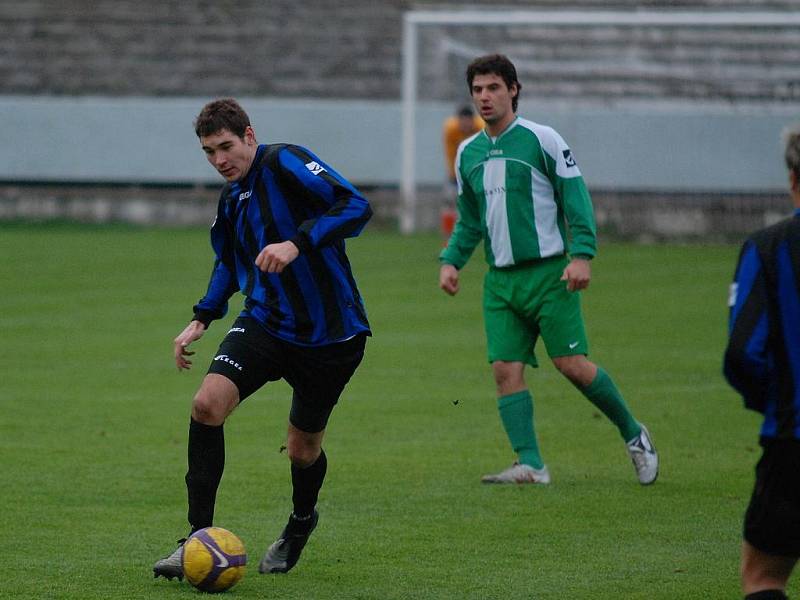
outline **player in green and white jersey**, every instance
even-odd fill
[[[481,479],[487,483],[550,483],[550,474],[540,455],[534,424],[532,396],[524,380],[524,365],[538,366],[533,349],[540,336],[555,367],[616,425],[626,445],[641,485],[653,484],[658,474],[658,456],[646,428],[634,418],[609,374],[587,359],[588,345],[581,313],[579,291],[587,287],[591,277],[590,262],[596,252],[596,233],[591,198],[569,147],[554,129],[517,117],[516,112],[521,85],[512,62],[502,54],[476,58],[466,70],[471,97],[487,128],[463,141],[457,153],[455,167],[458,186],[458,220],[446,248],[440,254],[440,287],[451,296],[459,290],[459,272],[482,239],[489,269],[485,277],[483,305],[488,354],[496,384],[500,417],[518,460],[509,468]]]

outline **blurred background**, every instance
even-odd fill
[[[408,231],[436,229],[449,198],[442,144],[442,122],[469,99],[464,78],[465,65],[478,54],[502,51],[516,63],[523,86],[519,113],[528,119],[554,126],[570,144],[594,197],[599,227],[608,234],[635,240],[737,238],[789,213],[780,131],[800,118],[800,0],[706,0],[699,2],[657,2],[644,0],[510,1],[504,3],[343,0],[265,0],[157,2],[153,0],[2,0],[0,10],[0,218],[174,225],[211,223],[221,180],[202,156],[191,123],[205,101],[222,96],[237,96],[250,114],[260,143],[291,142],[306,145],[360,187],[374,204],[379,222]]]

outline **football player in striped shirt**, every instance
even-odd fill
[[[372,214],[368,201],[348,181],[309,150],[290,144],[259,145],[247,114],[235,100],[228,98],[207,103],[195,121],[195,130],[209,162],[227,182],[222,191],[210,237],[215,259],[206,295],[195,305],[191,323],[174,339],[174,359],[179,370],[191,368],[189,345],[202,337],[211,322],[226,315],[229,298],[238,291],[245,295],[244,308],[223,340],[192,403],[188,442],[188,519],[192,532],[212,525],[216,495],[223,471],[225,458],[223,423],[242,401],[268,382],[285,379],[293,389],[286,444],[292,479],[292,510],[287,524],[259,564],[259,572],[286,572],[294,566],[319,518],[315,506],[326,473],[327,460],[322,443],[328,419],[343,390],[360,363],[370,330],[365,309],[345,252],[345,238],[358,236]],[[180,540],[178,549],[154,565],[154,576],[182,577]]]
[[[741,395],[746,407],[763,415],[759,438],[763,453],[756,467],[756,480],[744,520],[741,562],[741,581],[746,600],[786,600],[786,585],[800,554],[800,395],[800,126],[786,131],[785,159],[794,211],[793,216],[753,234],[743,244],[730,292],[729,339],[724,358],[724,373],[728,381]]]
[[[595,222],[590,197],[571,150],[555,129],[516,116],[521,87],[513,63],[502,54],[476,58],[467,68],[467,81],[474,105],[487,127],[460,143],[455,162],[458,191],[458,219],[447,246],[440,255],[440,287],[451,296],[459,291],[459,272],[481,240],[489,268],[484,281],[483,308],[489,360],[495,377],[500,417],[517,459],[508,469],[482,477],[482,482],[549,484],[551,475],[541,456],[535,431],[532,395],[524,380],[524,365],[537,366],[534,348],[540,337],[555,367],[618,428],[641,484],[653,484],[658,474],[658,456],[646,428],[635,419],[608,373],[587,359],[589,349],[580,307],[580,292],[590,284],[590,263],[596,252]]]

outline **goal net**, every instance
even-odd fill
[[[442,198],[445,171],[440,128],[444,119],[470,100],[464,76],[467,64],[479,54],[504,53],[515,63],[522,86],[519,114],[555,127],[574,148],[591,189],[616,194],[640,191],[668,197],[693,190],[713,199],[715,194],[780,194],[785,178],[780,160],[780,129],[800,116],[800,14],[788,12],[744,11],[544,11],[496,10],[410,11],[403,17],[402,154],[400,229],[407,234],[429,223]]]

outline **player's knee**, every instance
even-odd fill
[[[287,444],[287,451],[288,457],[292,464],[300,468],[306,468],[312,465],[320,455],[321,449],[319,445],[299,439],[290,439]]]
[[[306,468],[314,464],[319,456],[319,452],[306,447],[301,448],[289,449],[288,454],[290,462],[297,467],[302,468]]]
[[[588,360],[583,356],[569,356],[565,357],[557,357],[553,359],[554,365],[558,371],[573,383],[581,387],[585,387],[591,384],[596,371]]]
[[[524,386],[524,380],[522,376],[522,369],[517,366],[517,363],[509,363],[498,361],[492,364],[495,382],[498,390],[501,395],[508,389]]]
[[[194,420],[207,425],[221,425],[225,420],[227,413],[224,403],[207,392],[200,390],[195,396],[192,405],[192,417]]]
[[[557,370],[563,375],[570,380],[574,380],[577,374],[577,370],[574,364],[567,360],[560,358],[553,359],[553,363]]]
[[[494,380],[498,387],[501,387],[516,382],[522,378],[522,373],[520,369],[516,368],[516,364],[501,361],[492,362],[492,372],[494,375]]]
[[[783,563],[784,557],[776,557],[774,560],[770,559],[765,559],[763,555],[756,556],[745,553],[742,558],[741,571],[741,577],[743,589],[748,590],[760,589],[765,590],[775,588],[781,589],[785,586],[791,572],[791,568],[787,569]]]

